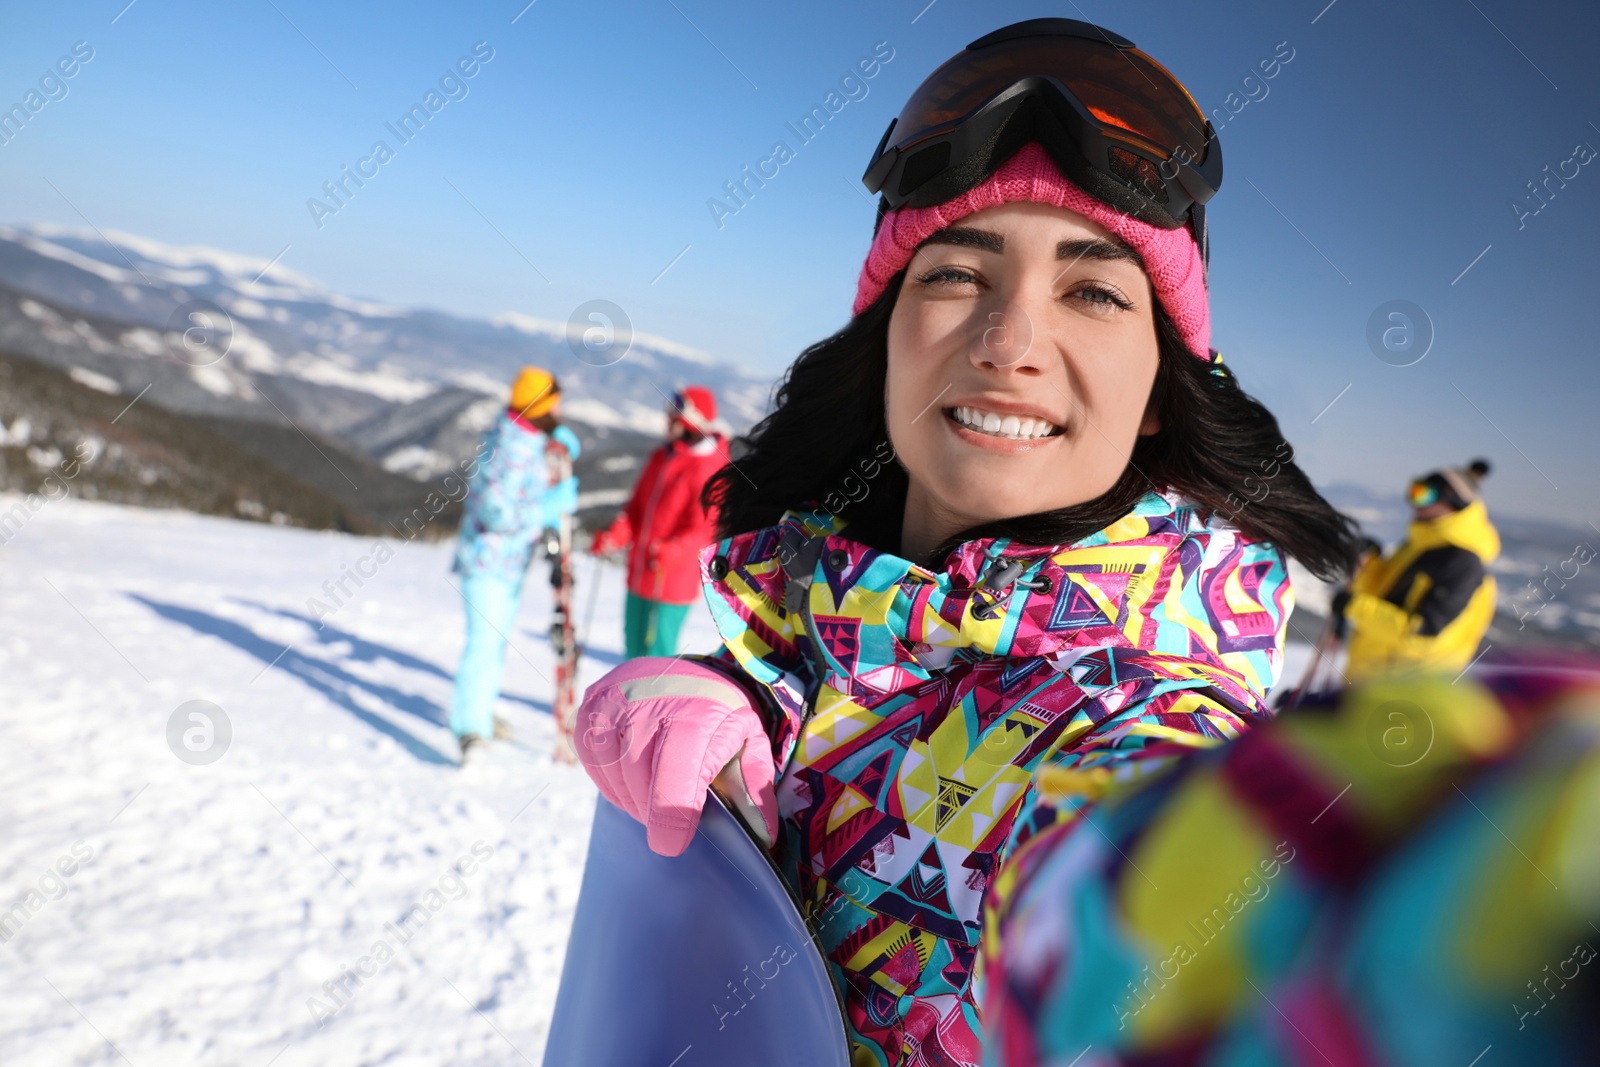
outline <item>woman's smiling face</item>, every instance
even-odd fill
[[[1152,290],[1138,255],[1103,227],[1064,208],[1023,202],[1003,204],[966,217],[925,241],[910,262],[889,323],[885,405],[890,438],[909,478],[901,551],[917,559],[953,533],[980,523],[1058,509],[1092,500],[1112,488],[1127,466],[1137,437],[1160,429],[1147,408],[1159,361]]]

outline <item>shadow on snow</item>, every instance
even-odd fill
[[[435,664],[402,650],[374,642],[348,631],[343,630],[326,621],[319,624],[312,616],[243,598],[231,597],[232,602],[269,614],[299,622],[311,629],[321,644],[332,645],[347,643],[351,646],[351,653],[345,658],[358,662],[374,662],[388,660],[403,667],[432,675],[452,683],[455,676]],[[536,713],[551,714],[550,702],[501,692],[499,700],[523,706]],[[439,717],[429,720],[444,723]]]
[[[397,724],[360,705],[354,696],[362,691],[399,710],[438,727],[446,725],[445,713],[418,695],[360,677],[330,662],[262,637],[243,624],[190,607],[157,600],[131,592],[128,596],[157,615],[233,645],[266,666],[270,664],[306,684],[374,729],[390,737],[422,762],[451,765],[456,762]],[[451,676],[435,665],[404,652],[378,644],[324,624],[320,630],[308,616],[252,604],[268,612],[300,621],[313,628],[322,644],[349,643],[357,658],[365,663],[384,659],[449,680]],[[512,697],[507,699],[545,713],[550,711],[547,703]]]

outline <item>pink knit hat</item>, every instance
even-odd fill
[[[1028,143],[976,188],[941,204],[923,208],[906,207],[885,215],[869,250],[858,283],[852,314],[860,314],[881,296],[894,276],[907,266],[921,242],[964,217],[1007,202],[1033,202],[1069,209],[1103,226],[1140,254],[1158,300],[1192,353],[1209,360],[1210,318],[1203,259],[1188,225],[1168,231],[1138,220],[1096,199],[1067,180],[1040,144]]]

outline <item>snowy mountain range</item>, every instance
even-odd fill
[[[288,425],[417,480],[431,479],[464,457],[506,399],[508,382],[522,364],[538,363],[554,370],[567,396],[563,414],[598,452],[636,452],[664,428],[664,399],[688,381],[714,385],[728,426],[740,431],[762,417],[772,384],[669,340],[635,333],[622,359],[615,348],[592,355],[578,327],[510,312],[487,320],[350,299],[278,264],[205,247],[176,247],[133,235],[34,226],[0,228],[0,349],[70,372],[79,380],[182,414],[223,420]]]

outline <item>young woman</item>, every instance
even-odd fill
[[[727,767],[771,836],[774,857],[807,912],[845,1005],[855,1064],[975,1064],[982,1058],[973,980],[987,890],[1003,863],[1030,835],[1076,813],[1038,802],[1033,780],[1045,767],[1095,777],[1133,774],[1140,756],[1168,746],[1210,747],[1266,717],[1291,601],[1285,555],[1328,577],[1347,572],[1356,548],[1351,525],[1312,489],[1271,417],[1210,351],[1203,205],[1221,179],[1220,149],[1196,104],[1166,70],[1115,34],[1068,19],[1022,22],[978,40],[927,79],[883,138],[865,181],[884,198],[849,325],[799,356],[741,458],[712,481],[723,540],[702,553],[705,589],[724,647],[705,659],[637,659],[589,690],[579,754],[605,796],[646,824],[651,848],[675,856],[692,836],[709,782]]]

